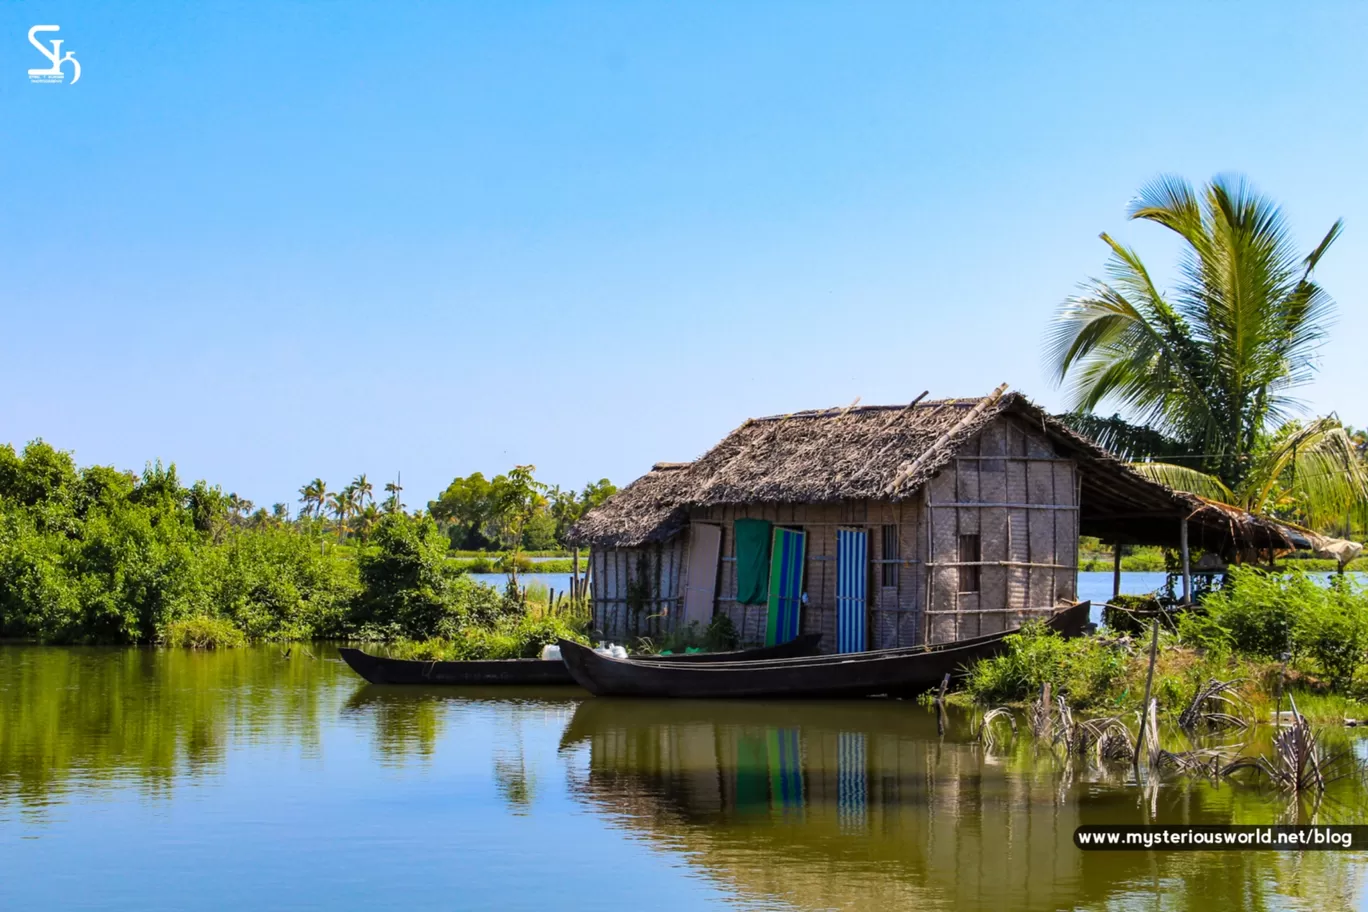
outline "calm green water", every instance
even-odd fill
[[[1106,822],[1305,822],[1310,811],[1265,792],[1174,781],[1143,792],[1119,778],[1078,770],[1026,746],[989,756],[969,738],[970,721],[958,717],[940,738],[932,715],[910,703],[719,704],[594,701],[575,691],[519,694],[365,687],[324,647],[284,657],[271,647],[214,654],[0,646],[0,909],[150,909],[688,909],[721,905],[744,909],[1336,909],[1365,907],[1368,853],[1079,853],[1071,842],[1075,825]],[[1321,822],[1367,822],[1363,784],[1345,780],[1317,810]]]

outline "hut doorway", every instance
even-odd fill
[[[842,653],[861,652],[867,650],[867,626],[868,533],[862,529],[842,529],[837,529],[837,651]]]
[[[705,627],[711,622],[715,604],[722,530],[718,524],[694,523],[690,530],[690,542],[683,610],[683,621],[685,625],[696,622],[701,627]]]

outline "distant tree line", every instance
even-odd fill
[[[0,445],[0,636],[60,643],[214,643],[344,637],[460,640],[471,650],[521,655],[572,631],[547,610],[529,611],[528,596],[515,579],[503,594],[467,579],[446,557],[452,541],[505,548],[516,555],[524,546],[553,547],[576,517],[614,489],[606,480],[568,494],[535,481],[532,466],[520,466],[487,482],[478,475],[456,480],[428,510],[405,512],[398,480],[383,486],[387,496],[378,503],[364,473],[336,492],[316,478],[301,489],[302,508],[293,520],[283,502],[268,510],[201,480],[184,486],[173,466],[150,462],[141,475],[104,466],[77,467],[71,455],[39,440],[20,450]]]

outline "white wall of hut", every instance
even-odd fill
[[[767,607],[737,603],[734,522],[741,518],[758,518],[807,532],[803,632],[822,631],[824,650],[833,651],[836,641],[836,531],[840,528],[864,529],[868,534],[868,641],[871,649],[946,642],[1007,630],[1076,598],[1080,482],[1074,461],[1057,455],[1048,437],[1005,415],[966,442],[932,480],[910,498],[896,502],[859,500],[820,504],[755,504],[700,507],[691,511],[691,522],[721,525],[722,543],[714,612],[727,613],[747,646],[763,642]],[[687,530],[668,541],[638,548],[594,550],[591,556],[595,627],[609,638],[660,637],[675,629],[683,602],[689,538]]]

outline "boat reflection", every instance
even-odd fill
[[[1212,823],[1272,822],[1278,812],[1265,796],[1245,796],[1189,782],[1167,783],[1147,794],[1126,783],[1124,775],[1082,774],[1066,762],[1024,744],[1004,755],[989,755],[972,738],[972,719],[953,714],[945,737],[937,737],[934,715],[908,702],[778,703],[588,700],[580,705],[562,739],[562,751],[588,751],[587,772],[572,773],[572,789],[579,799],[620,825],[685,854],[693,865],[741,896],[813,909],[1163,907],[1263,908],[1278,903],[1284,881],[1303,899],[1320,894],[1329,909],[1355,891],[1352,858],[1327,852],[1296,860],[1298,874],[1287,873],[1291,857],[1274,853],[1213,854],[1081,853],[1072,843],[1079,824],[1165,822]]]

